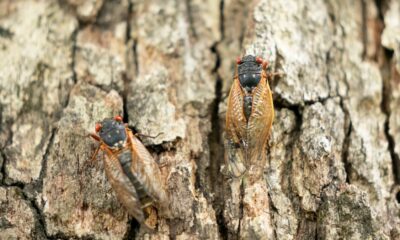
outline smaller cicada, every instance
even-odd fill
[[[104,160],[104,166],[107,177],[118,199],[131,215],[141,223],[144,223],[149,229],[154,229],[157,223],[157,213],[168,214],[168,198],[162,181],[159,167],[145,147],[135,136],[129,128],[122,121],[121,116],[117,116],[113,119],[106,118],[101,122],[97,123],[95,129],[97,134],[91,134],[91,137],[101,143],[94,154],[94,158],[100,149],[107,154]]]
[[[266,146],[274,117],[274,111],[272,95],[268,82],[269,77],[273,75],[267,71],[268,62],[259,57],[248,55],[242,58],[238,58],[237,63],[236,73],[230,92],[227,105],[226,120],[226,144],[225,142],[226,153],[225,157],[228,172],[233,176],[238,177],[242,175],[251,167],[256,171],[262,171],[265,163],[266,153]]]

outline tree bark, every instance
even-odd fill
[[[371,239],[400,239],[400,87],[400,0],[327,0],[274,1],[260,0],[181,1],[99,0],[31,0],[23,1],[1,0],[0,8],[0,239]],[[269,60],[273,70],[285,73],[271,81],[276,115],[266,153],[267,161],[262,179],[253,184],[221,174],[224,163],[224,136],[226,101],[233,78],[236,56],[252,54]],[[153,232],[143,229],[125,210],[116,198],[103,170],[104,154],[100,154],[94,164],[88,164],[98,144],[88,138],[96,122],[120,113],[137,133],[156,137],[140,137],[159,165],[170,196],[171,218],[159,218],[157,229]]]

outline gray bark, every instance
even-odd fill
[[[1,0],[0,8],[0,239],[344,239],[400,239],[400,76],[400,1],[346,0],[255,1],[235,0],[208,1],[72,0],[31,0],[23,1]],[[232,82],[236,57],[245,54],[258,55],[269,60],[273,69],[285,73],[271,81],[276,115],[268,147],[264,178],[241,189],[241,181],[221,175],[224,158],[224,126],[227,96]],[[86,135],[94,130],[95,122],[120,113],[137,132],[157,138],[141,138],[160,166],[170,197],[171,219],[159,218],[156,232],[147,231],[128,215],[116,198],[104,172],[101,153],[93,165],[88,164],[97,144]]]

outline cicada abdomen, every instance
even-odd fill
[[[250,55],[237,59],[237,74],[234,78],[234,81],[229,95],[226,116],[226,163],[229,171],[233,176],[238,177],[242,175],[252,166],[255,171],[262,171],[265,164],[266,152],[266,146],[274,117],[274,111],[272,95],[268,82],[269,73],[267,71],[268,62]]]
[[[118,199],[131,215],[141,223],[144,223],[149,229],[154,229],[157,223],[157,212],[165,215],[169,215],[168,204],[168,198],[161,177],[160,171],[157,164],[144,146],[134,135],[131,130],[122,123],[122,118],[118,116],[113,119],[105,119],[100,123],[96,124],[96,131],[99,135],[91,134],[94,139],[100,142],[99,148],[107,154],[104,160],[104,166],[107,177]]]

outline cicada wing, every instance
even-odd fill
[[[240,86],[239,78],[235,78],[228,98],[226,117],[226,129],[227,137],[232,140],[236,143],[241,143],[242,140],[246,138],[246,131],[247,123],[246,118],[244,114],[243,107],[243,102],[244,94]]]
[[[271,130],[272,124],[274,117],[274,110],[272,97],[272,93],[269,87],[266,77],[263,77],[257,87],[253,91],[253,97],[252,112],[249,119],[248,124],[247,132],[249,148],[248,156],[250,164],[263,168],[265,163],[266,147],[269,136]]]
[[[228,175],[235,177],[239,177],[243,175],[246,171],[246,167],[244,164],[244,160],[245,158],[244,153],[245,153],[243,149],[242,149],[236,144],[229,140],[227,140],[225,146],[225,158],[227,174]]]
[[[144,145],[133,135],[131,131],[128,131],[128,136],[132,145],[132,158],[131,171],[142,184],[147,194],[153,198],[156,205],[160,208],[161,212],[165,215],[169,215],[169,200],[161,177],[161,173],[157,163],[155,161]]]
[[[135,189],[121,167],[119,160],[116,156],[111,153],[107,148],[103,150],[108,154],[104,161],[104,166],[107,177],[118,199],[126,209],[130,215],[140,222],[144,222],[144,216],[141,204]]]
[[[246,170],[246,128],[247,124],[245,116],[243,110],[243,93],[240,84],[239,79],[235,77],[228,99],[226,115],[226,151],[225,155],[227,167],[231,172],[232,176],[241,176]]]

